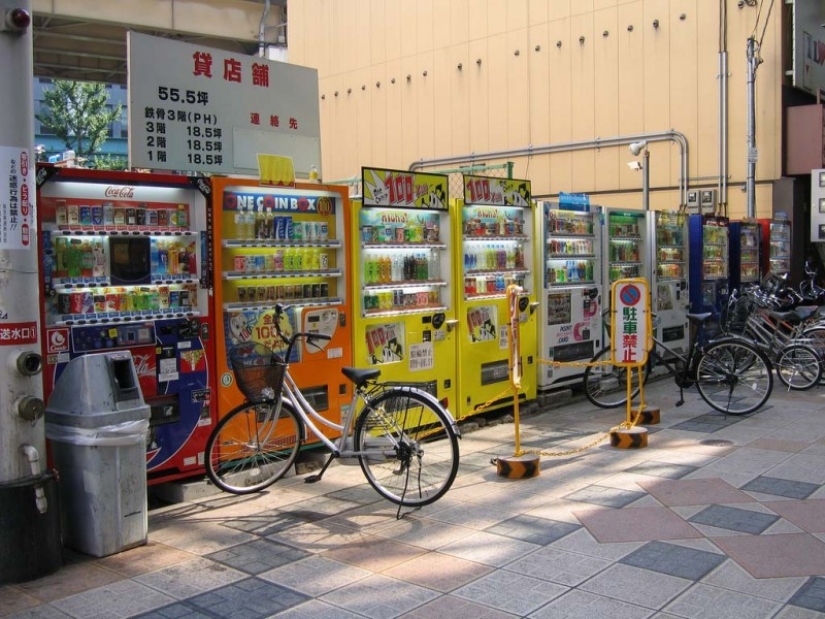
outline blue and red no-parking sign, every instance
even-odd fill
[[[647,362],[647,354],[650,347],[651,331],[649,297],[647,280],[639,278],[617,280],[612,287],[612,302],[611,337],[612,360],[614,364],[623,366],[642,365]]]

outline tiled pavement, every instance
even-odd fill
[[[687,392],[687,404],[677,408],[674,383],[664,379],[647,389],[648,402],[661,408],[661,424],[649,427],[649,446],[639,450],[615,450],[605,442],[575,454],[543,456],[539,477],[513,481],[498,477],[490,458],[513,455],[514,425],[489,426],[463,436],[460,472],[453,489],[437,503],[396,520],[396,509],[366,486],[359,467],[333,466],[320,483],[309,485],[292,476],[260,495],[241,497],[219,494],[150,511],[149,544],[100,560],[66,551],[67,562],[57,573],[28,583],[0,586],[0,616],[4,618],[298,618],[559,618],[808,619],[825,616],[825,388],[790,395],[777,390],[763,411],[744,417],[725,417],[709,410],[695,392]],[[624,410],[600,411],[580,399],[521,419],[522,447],[556,454],[583,446],[624,418]]]

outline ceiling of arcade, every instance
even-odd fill
[[[127,84],[127,32],[131,30],[220,49],[253,55],[258,53],[261,41],[268,45],[286,46],[286,0],[106,0],[31,0],[33,29],[34,77],[106,82]]]

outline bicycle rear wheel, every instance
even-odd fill
[[[802,344],[790,344],[781,351],[774,365],[779,379],[789,390],[808,390],[819,384],[822,379],[823,370],[820,357],[813,347]]]
[[[770,396],[773,386],[773,380],[771,364],[763,353],[747,342],[741,339],[725,339],[716,341],[707,347],[698,362],[696,372],[696,385],[700,395],[711,407],[720,412],[735,415],[740,415],[752,412],[760,408]]]
[[[602,408],[613,408],[625,405],[627,401],[627,376],[628,368],[611,364],[612,351],[609,346],[604,348],[593,357],[585,371],[583,380],[586,398],[593,404]],[[639,373],[634,370],[632,378],[631,393],[634,399],[640,391]],[[650,370],[650,364],[644,364],[642,371],[642,385],[647,381]]]
[[[399,387],[388,389],[365,406],[356,422],[354,434],[354,450],[365,453],[359,456],[360,465],[370,485],[383,497],[396,504],[415,507],[429,504],[437,500],[448,491],[456,476],[459,462],[459,452],[455,423],[445,411],[425,395],[409,388]]]
[[[276,402],[246,403],[228,413],[217,425],[207,441],[206,452],[206,471],[210,480],[224,491],[236,494],[248,494],[267,488],[283,476],[295,460],[302,437],[302,427],[291,405],[280,399]]]

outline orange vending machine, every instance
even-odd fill
[[[315,409],[336,423],[340,421],[342,407],[350,406],[351,387],[340,371],[352,361],[348,254],[344,239],[349,220],[348,188],[307,183],[289,187],[263,186],[253,179],[224,177],[212,179],[215,230],[213,247],[215,268],[214,295],[216,308],[217,390],[218,417],[222,416],[243,401],[229,361],[229,352],[233,346],[250,342],[260,343],[283,355],[286,348],[278,339],[273,325],[275,304],[286,306],[284,332],[318,332],[332,336],[329,341],[316,340],[316,346],[297,345],[290,361],[290,373]]]

